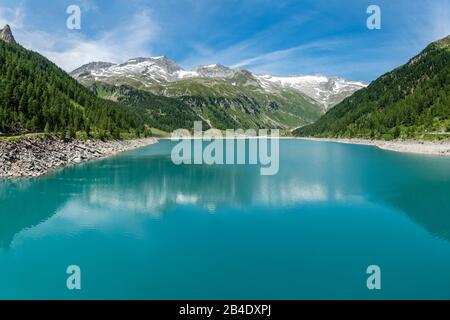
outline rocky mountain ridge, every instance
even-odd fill
[[[156,85],[165,85],[172,82],[185,81],[199,79],[204,79],[229,81],[231,85],[236,85],[240,82],[251,84],[261,91],[271,93],[285,89],[294,90],[313,99],[319,103],[327,110],[358,90],[367,86],[364,82],[349,81],[342,78],[319,76],[284,76],[258,75],[244,69],[234,69],[218,64],[207,65],[196,67],[191,70],[184,70],[177,63],[164,56],[160,57],[140,58],[133,58],[122,64],[116,64],[104,62],[90,63],[75,70],[70,74],[82,83],[101,82],[112,84],[128,84],[141,88],[149,88]]]
[[[10,43],[16,44],[16,42],[11,30],[10,26],[8,24],[2,29],[0,29],[0,40]]]

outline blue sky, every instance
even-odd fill
[[[142,0],[0,0],[0,25],[10,24],[18,41],[26,47],[40,52],[68,71],[90,61],[123,62],[133,57],[166,55],[187,69],[197,65],[216,63],[237,67],[242,67],[261,74],[284,75],[319,74],[330,76],[339,76],[354,80],[370,81],[408,60],[431,42],[450,34],[450,0],[370,0]],[[81,30],[67,30],[66,25],[66,8],[72,4],[80,5],[82,12]],[[370,30],[366,28],[367,7],[372,4],[380,5],[382,12],[382,30]]]

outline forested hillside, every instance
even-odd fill
[[[212,126],[220,129],[233,128],[271,128],[288,129],[311,123],[324,114],[324,108],[319,103],[299,92],[289,88],[279,88],[273,92],[267,92],[261,89],[259,84],[249,72],[240,71],[232,79],[204,78],[198,78],[181,80],[160,85],[155,85],[149,88],[155,95],[167,95],[181,100],[192,108],[205,119],[208,119]]]
[[[281,97],[274,97],[272,101],[262,101],[257,98],[252,97],[230,85],[230,89],[222,94],[206,94],[210,91],[219,89],[215,79],[216,84],[213,88],[202,85],[196,87],[197,91],[193,91],[192,80],[189,85],[190,94],[185,96],[172,93],[173,88],[168,86],[166,92],[170,95],[167,97],[159,93],[156,94],[145,90],[137,89],[129,85],[115,85],[97,82],[92,83],[88,88],[100,97],[114,101],[123,106],[139,121],[150,127],[159,129],[168,132],[181,128],[192,129],[195,121],[203,121],[203,129],[212,127],[223,130],[230,128],[256,129],[261,128],[286,128],[280,123],[298,123],[301,116],[294,112],[306,114],[303,109],[302,101],[298,102],[298,94],[289,95],[289,89],[285,93],[283,99],[291,101],[284,101],[284,107],[290,106],[294,110],[290,112],[281,110],[280,103],[277,99]],[[185,81],[181,81],[176,84],[178,90]]]
[[[450,36],[431,44],[421,53],[406,64],[384,75],[375,81],[368,87],[357,92],[332,109],[314,124],[299,129],[294,133],[299,136],[342,137],[356,137],[376,139],[417,138],[432,133],[442,134],[450,131]]]
[[[125,85],[117,86],[98,83],[91,86],[90,90],[99,96],[116,102],[127,109],[127,110],[134,118],[136,123],[143,123],[150,128],[155,128],[167,132],[171,132],[180,128],[189,129],[193,129],[194,121],[203,121],[188,105],[176,99],[162,96],[157,96],[148,92],[139,90]],[[204,123],[203,128],[208,129],[208,125]]]
[[[25,49],[17,44],[0,41],[0,134],[20,134],[30,132],[54,132],[66,136],[75,136],[76,132],[84,132],[97,138],[120,137],[123,133],[135,135],[143,131],[143,127],[134,121],[129,115],[113,102],[100,99],[54,64],[39,54]]]

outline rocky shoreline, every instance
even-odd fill
[[[0,178],[29,177],[36,177],[44,175],[57,168],[70,164],[77,164],[89,160],[102,158],[114,155],[118,153],[146,146],[158,142],[155,138],[140,139],[119,141],[109,141],[89,140],[85,141],[72,139],[62,139],[51,136],[36,137],[31,137],[21,138],[16,141],[0,141]]]
[[[450,140],[436,141],[437,142],[430,141],[408,140],[403,141],[399,140],[389,141],[376,140],[356,139],[343,139],[321,138],[298,138],[300,139],[316,141],[334,142],[338,143],[366,145],[375,146],[381,149],[386,150],[398,152],[409,153],[432,155],[446,156],[450,156]]]

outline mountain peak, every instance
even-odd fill
[[[16,44],[16,42],[12,33],[10,26],[8,24],[2,29],[0,29],[0,40],[2,40],[8,43]]]
[[[136,64],[144,62],[152,61],[157,62],[164,62],[175,63],[174,61],[170,59],[166,56],[156,56],[152,57],[138,57],[132,58],[125,62],[124,64]]]
[[[157,60],[170,60],[167,56],[163,55],[165,56],[160,56],[152,57],[150,58]]]
[[[435,43],[438,47],[442,49],[449,48],[450,46],[450,35],[448,35],[448,36],[442,39],[435,42]]]
[[[229,70],[231,69],[221,64],[210,64],[208,65],[201,65],[193,69],[196,70],[208,69],[223,70]]]
[[[201,76],[203,77],[220,78],[220,77],[225,78],[230,78],[234,76],[236,71],[232,69],[224,66],[220,64],[211,64],[209,65],[204,65],[194,68],[193,71],[197,73]]]
[[[171,74],[183,69],[179,66],[172,60],[165,56],[159,56],[157,57],[140,57],[131,59],[118,67],[137,66],[138,70],[139,68],[143,68],[148,71],[155,68],[161,68],[165,72]],[[140,70],[140,72],[144,70]]]
[[[101,69],[106,68],[108,68],[115,65],[114,63],[98,61],[99,62],[92,62],[84,65],[74,70],[70,73],[73,76],[79,76],[82,74]]]
[[[356,81],[350,81],[337,77],[328,77],[320,75],[310,76],[311,75],[293,76],[287,76],[283,77],[277,76],[264,75],[262,76],[256,76],[258,81],[263,88],[269,91],[276,90],[279,88],[292,89],[299,91],[312,98],[323,105],[327,110],[334,106],[355,92],[367,86],[365,83]]]
[[[288,90],[294,90],[314,100],[323,106],[323,109],[328,109],[358,90],[367,86],[361,82],[354,82],[339,78],[330,78],[323,76],[294,76],[288,77],[258,76],[245,69],[231,68],[218,63],[198,66],[189,71],[185,70],[166,56],[156,57],[138,57],[130,59],[126,62],[118,65],[98,62],[86,65],[72,72],[71,75],[77,79],[86,82],[97,81],[115,84],[118,83],[133,84],[139,87],[151,88],[153,84],[162,85],[180,80],[197,79],[202,79],[202,83],[208,82],[210,84],[227,82],[235,86],[243,86],[256,88],[270,94]]]

